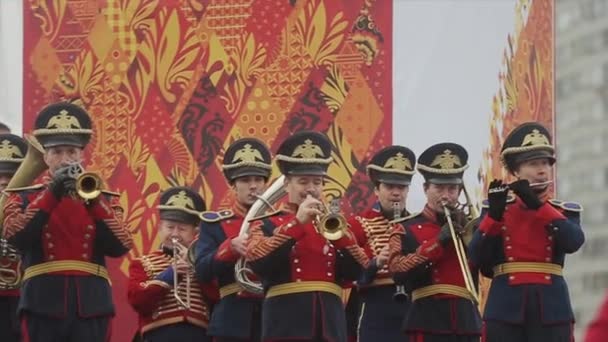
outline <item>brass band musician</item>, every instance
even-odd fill
[[[0,340],[8,342],[17,342],[19,339],[19,324],[17,314],[17,307],[19,299],[19,291],[20,281],[22,274],[21,267],[21,257],[15,248],[8,243],[0,230]],[[5,134],[0,134],[0,193],[5,190],[11,179],[23,161],[27,152],[27,145],[24,139],[18,136],[7,133]]]
[[[468,152],[461,146],[453,143],[440,143],[430,147],[421,154],[418,160],[417,170],[425,177],[424,190],[428,202],[422,212],[408,217],[392,233],[389,242],[390,250],[389,269],[394,275],[395,283],[405,284],[411,295],[412,303],[404,322],[403,328],[410,341],[423,342],[471,342],[479,340],[481,329],[481,320],[477,307],[474,284],[469,283],[471,272],[467,273],[467,258],[459,241],[467,222],[464,213],[456,208],[459,196],[463,188],[463,174],[467,167]]]
[[[405,206],[408,193],[416,162],[415,155],[409,148],[396,145],[384,148],[377,152],[371,159],[367,166],[367,172],[371,181],[374,185],[374,192],[377,197],[377,201],[371,209],[349,220],[349,224],[358,241],[372,260],[357,282],[360,301],[360,306],[358,332],[358,340],[362,342],[373,341],[403,341],[403,335],[401,327],[409,306],[409,299],[405,293],[398,293],[399,289],[396,287],[388,268],[389,247],[388,242],[392,227],[391,220],[409,215]]]
[[[282,174],[286,177],[284,183],[288,195],[288,201],[279,212],[253,223],[247,250],[247,258],[254,272],[261,278],[265,294],[262,315],[262,340],[267,341],[328,341],[345,342],[347,338],[345,314],[342,301],[342,285],[345,280],[354,280],[358,278],[363,267],[367,267],[368,259],[363,250],[358,246],[343,217],[333,215],[329,211],[321,201],[325,175],[331,161],[332,144],[324,134],[310,131],[300,131],[287,138],[280,146],[275,157]]]
[[[172,187],[162,193],[158,207],[160,219],[158,230],[161,245],[159,249],[149,254],[141,256],[132,262],[129,268],[128,300],[139,316],[139,331],[145,341],[172,341],[197,342],[212,341],[207,335],[211,303],[217,299],[214,286],[202,286],[195,278],[193,267],[187,259],[188,248],[195,239],[200,221],[199,214],[205,210],[205,203],[199,194],[186,187]]]
[[[74,167],[82,163],[84,149],[90,140],[93,131],[91,119],[85,109],[70,102],[58,102],[45,107],[36,118],[34,136],[44,149],[43,159],[48,168],[42,183],[15,189],[8,189],[10,195],[3,210],[5,238],[22,253],[24,270],[19,309],[23,338],[28,341],[107,341],[109,337],[111,316],[115,315],[108,272],[105,266],[105,256],[120,257],[131,249],[133,242],[131,235],[120,219],[121,211],[116,194],[103,191],[93,191],[98,195],[86,199],[77,191],[79,168]]]

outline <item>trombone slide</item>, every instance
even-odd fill
[[[450,212],[446,204],[443,204],[444,213],[448,224],[450,229],[450,233],[452,238],[457,257],[466,287],[470,294],[472,299],[476,305],[479,304],[479,296],[476,289],[468,263],[466,252],[463,242],[460,238],[456,233],[454,227],[450,214]]]

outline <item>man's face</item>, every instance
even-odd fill
[[[0,174],[0,192],[4,190],[6,188],[10,181],[12,177],[12,174]]]
[[[44,158],[45,163],[48,165],[50,173],[52,174],[59,169],[73,163],[82,163],[82,156],[83,152],[82,148],[73,146],[65,145],[60,145],[45,149]]]
[[[235,192],[237,202],[246,207],[251,207],[252,204],[257,200],[257,196],[262,195],[266,187],[266,178],[259,176],[244,176],[238,178],[233,181],[232,187]]]
[[[389,212],[394,209],[394,203],[398,203],[401,211],[405,209],[406,200],[409,190],[409,186],[406,185],[390,184],[380,182],[378,187],[374,190],[377,197],[384,212]]]
[[[160,219],[160,226],[158,235],[162,243],[165,247],[172,248],[173,244],[171,239],[176,238],[179,243],[186,247],[190,246],[196,236],[198,229],[195,225],[180,222],[171,220]]]
[[[551,177],[552,171],[552,167],[548,158],[540,158],[526,161],[520,163],[517,169],[514,173],[518,179],[525,179],[531,183],[538,183],[547,182]],[[541,190],[545,189],[548,185],[542,187],[536,189]]]
[[[458,199],[460,192],[461,186],[458,184],[443,184],[425,183],[424,191],[427,198],[427,205],[436,212],[443,213],[443,207],[442,203],[446,203],[450,207],[455,207],[458,203]]]
[[[306,199],[307,195],[310,195],[316,199],[321,200],[323,187],[324,177],[316,175],[294,175],[285,177],[285,185],[289,198],[289,202],[299,205]]]

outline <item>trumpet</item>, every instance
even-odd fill
[[[393,295],[393,300],[400,302],[402,302],[407,300],[409,296],[406,291],[405,286],[406,285],[400,284],[396,284],[395,288],[395,292]],[[401,217],[401,207],[399,202],[394,202],[393,205],[393,221],[391,222],[399,222],[399,221]]]
[[[531,188],[548,186],[549,185],[553,183],[552,179],[547,181],[534,183],[530,183],[529,185]],[[488,193],[494,193],[506,191],[510,189],[510,188],[509,184],[507,184],[502,187],[491,189],[489,189]]]
[[[95,173],[91,172],[86,172],[80,163],[73,163],[68,166],[67,172],[68,176],[76,181],[75,185],[76,189],[76,193],[83,199],[87,201],[92,200],[98,197],[101,193],[102,185],[102,181],[99,175]]]
[[[457,235],[452,221],[450,209],[449,210],[447,202],[442,202],[442,205],[447,222],[448,223],[451,235],[453,241],[461,271],[465,284],[465,286],[475,304],[479,304],[479,296],[476,289],[471,272],[469,267],[465,249],[463,241],[460,236]]]
[[[170,240],[172,241],[173,259],[172,263],[173,269],[173,293],[174,297],[177,301],[183,308],[190,309],[191,303],[191,295],[190,291],[191,285],[191,281],[189,272],[185,275],[186,281],[186,297],[185,302],[179,293],[179,278],[177,270],[178,261],[181,257],[180,255],[180,251],[178,247],[179,243],[179,238],[174,237]]]
[[[347,228],[347,222],[344,216],[338,212],[340,211],[339,204],[339,200],[336,199],[331,201],[329,206],[325,205],[321,205],[319,209],[323,214],[316,217],[315,227],[318,233],[322,235],[326,240],[333,241],[338,240],[343,237]]]

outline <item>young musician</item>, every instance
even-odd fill
[[[198,278],[203,282],[217,281],[220,287],[220,300],[212,312],[208,333],[217,342],[244,341],[259,341],[261,330],[261,313],[262,297],[245,291],[235,280],[235,263],[239,258],[244,257],[246,237],[239,235],[244,218],[252,205],[264,191],[271,173],[271,155],[264,143],[254,138],[244,138],[236,141],[229,146],[224,155],[223,164],[224,174],[236,197],[231,209],[206,212],[202,215],[202,222],[196,248],[196,270]]]
[[[584,235],[580,223],[581,206],[575,203],[552,199],[548,186],[552,177],[552,166],[555,160],[551,137],[546,128],[537,123],[526,123],[517,127],[508,135],[503,144],[501,157],[507,170],[518,180],[508,185],[498,180],[491,182],[488,191],[488,199],[484,204],[479,228],[475,233],[470,246],[471,260],[487,276],[493,278],[486,303],[484,314],[484,340],[492,342],[509,341],[539,341],[566,342],[572,340],[574,318],[566,283],[562,273],[565,255],[576,252],[584,242]],[[515,197],[508,194],[509,189],[513,191]]]
[[[389,242],[389,271],[393,273],[395,282],[399,284],[405,284],[411,294],[412,303],[403,325],[410,342],[468,342],[479,341],[481,321],[475,300],[475,278],[471,285],[460,262],[467,263],[466,254],[459,256],[451,227],[457,240],[467,225],[464,213],[457,208],[459,196],[463,186],[463,175],[467,167],[468,152],[461,146],[453,143],[440,143],[430,147],[419,156],[417,169],[425,177],[424,190],[427,200],[426,205],[421,213],[409,216],[392,233]]]
[[[404,337],[401,327],[410,303],[404,291],[396,287],[388,268],[389,245],[388,245],[389,235],[393,227],[392,220],[407,217],[408,213],[405,205],[416,161],[414,153],[406,147],[395,145],[384,148],[375,154],[367,166],[367,172],[374,186],[374,191],[377,197],[377,201],[371,209],[349,220],[350,226],[358,241],[359,245],[363,246],[368,257],[372,258],[369,266],[358,281],[358,290],[361,304],[359,313],[358,340],[362,342],[370,341],[402,341]]]

